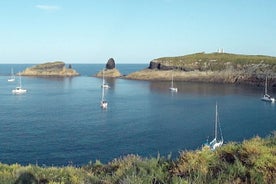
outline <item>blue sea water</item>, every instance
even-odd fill
[[[213,127],[215,115],[215,104],[218,103],[219,111],[219,117],[225,141],[242,141],[257,135],[263,137],[268,135],[276,129],[276,121],[275,104],[265,103],[260,100],[263,91],[261,87],[235,85],[175,82],[179,92],[171,93],[168,89],[171,82],[160,82],[140,81],[120,79],[106,79],[111,87],[105,94],[109,104],[108,110],[102,110],[99,105],[101,94],[101,78],[91,77],[102,69],[104,65],[86,64],[76,64],[72,67],[80,72],[82,76],[71,78],[46,78],[22,77],[22,86],[28,90],[28,94],[20,95],[14,95],[10,92],[19,82],[12,83],[6,82],[12,66],[17,73],[30,65],[0,65],[0,162],[7,163],[58,165],[65,165],[69,164],[81,165],[97,159],[105,163],[115,158],[129,154],[136,154],[147,157],[155,156],[159,153],[164,156],[171,154],[176,158],[180,150],[187,150],[200,148],[207,138],[211,139],[213,134]],[[144,64],[131,65],[124,64],[116,66],[124,75],[148,67]],[[270,88],[271,95],[276,93]]]

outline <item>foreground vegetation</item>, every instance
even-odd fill
[[[88,183],[109,184],[113,183],[124,184],[137,184],[142,183],[163,184],[175,183],[179,184],[198,183],[253,183],[276,183],[276,133],[264,138],[257,137],[238,143],[232,142],[225,145],[215,151],[205,148],[193,151],[182,151],[177,159],[174,160],[169,157],[144,158],[134,155],[130,155],[116,159],[107,164],[102,164],[100,161],[92,162],[81,167],[65,166],[67,167],[40,167],[35,165],[23,166],[16,164],[12,165],[0,164],[0,184],[11,183],[66,183],[71,184]]]

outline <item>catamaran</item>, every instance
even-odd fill
[[[14,89],[12,91],[13,94],[23,94],[27,92],[27,90],[22,88],[21,79],[21,75],[19,72],[19,86],[18,86]]]
[[[222,146],[223,142],[223,138],[222,133],[219,122],[218,115],[218,108],[216,103],[215,121],[214,132],[214,138],[209,144],[207,140],[207,143],[204,145],[210,148],[212,150],[214,150],[219,147]],[[218,140],[218,132],[220,132],[220,137]]]
[[[177,92],[178,90],[178,88],[174,87],[173,79],[173,75],[172,73],[171,85],[172,86],[168,89],[173,92]]]
[[[267,92],[267,76],[266,78],[265,85],[265,89],[263,97],[260,99],[263,101],[270,102],[274,103],[275,102],[275,98],[271,97]]]
[[[8,82],[14,82],[15,81],[15,77],[13,72],[13,68],[11,68],[11,74],[9,78],[8,77]]]

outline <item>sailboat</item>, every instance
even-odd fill
[[[103,73],[102,77],[103,75],[102,83],[101,87],[104,88],[109,88],[109,85],[105,82],[104,75],[104,68],[102,73]]]
[[[212,150],[214,150],[219,147],[222,146],[223,142],[223,138],[220,126],[219,127],[218,112],[218,108],[216,103],[215,121],[214,132],[214,138],[209,144],[207,140],[207,142],[208,143],[204,144]],[[218,139],[218,132],[220,132],[220,139]]]
[[[267,76],[266,78],[265,85],[265,89],[263,97],[260,99],[263,101],[270,102],[274,103],[275,102],[275,98],[274,98],[267,94]]]
[[[102,109],[107,109],[108,103],[105,98],[105,87],[102,87],[102,95],[101,99],[100,106]]]
[[[173,75],[172,73],[171,86],[169,89],[171,92],[177,92],[179,90],[175,87],[174,86],[173,79]]]
[[[13,71],[13,67],[11,70],[11,74],[9,78],[8,77],[8,82],[14,82],[15,81],[15,77]]]
[[[23,94],[27,92],[27,90],[22,88],[21,79],[21,75],[19,72],[19,86],[18,86],[14,89],[12,91],[13,94]]]

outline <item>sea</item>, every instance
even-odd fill
[[[107,163],[116,158],[120,158],[129,154],[133,154],[149,158],[159,156],[177,158],[182,150],[191,150],[200,149],[205,142],[212,139],[214,134],[215,108],[217,102],[220,125],[225,142],[239,142],[257,136],[264,137],[268,136],[276,130],[276,109],[275,104],[261,101],[263,87],[243,85],[181,82],[175,81],[174,85],[178,88],[177,94],[169,91],[170,81],[149,81],[129,80],[120,78],[116,79],[105,79],[110,87],[104,94],[109,104],[108,109],[104,110],[100,108],[102,79],[93,76],[106,66],[99,64],[72,64],[73,68],[77,70],[81,75],[77,77],[68,78],[40,77],[21,77],[22,87],[28,90],[27,94],[19,95],[13,95],[11,91],[18,85],[18,79],[12,83],[7,81],[12,67],[16,74],[32,64],[0,64],[0,162],[7,164],[18,163],[23,165],[34,164],[46,166],[60,166],[73,165],[80,166],[99,160],[103,163]],[[146,68],[148,64],[117,64],[116,68],[124,75]],[[269,88],[269,92],[272,96],[276,96],[276,89]]]

